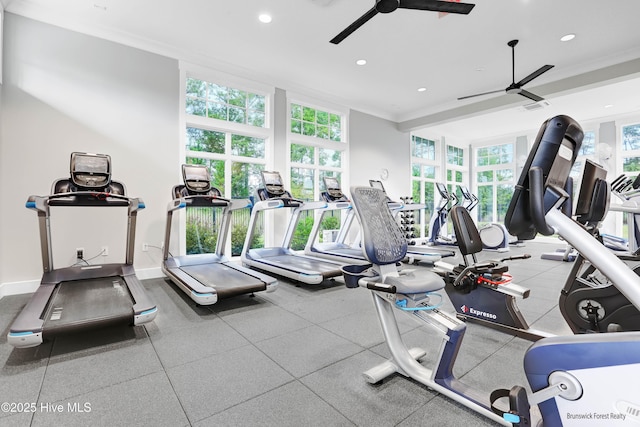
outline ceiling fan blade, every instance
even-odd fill
[[[338,44],[364,24],[374,16],[378,13],[375,7],[368,11],[363,15],[351,24],[344,30],[332,39],[329,41],[334,44]]]
[[[497,93],[501,92],[505,92],[504,88],[499,90],[496,90],[488,92],[481,93],[457,98],[458,100],[462,100],[474,97],[480,96]]]
[[[523,89],[521,89],[519,93],[519,94],[536,102],[542,101],[545,99],[541,97],[525,90]]]
[[[524,85],[548,71],[554,67],[554,65],[544,65],[517,83],[516,82],[516,86],[522,86]]]
[[[469,14],[476,4],[451,2],[447,1],[429,0],[400,0],[398,8],[433,11],[460,14]]]

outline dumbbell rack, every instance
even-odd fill
[[[402,230],[409,245],[416,245],[416,238],[417,238],[415,225],[416,221],[415,214],[418,212],[415,210],[402,210],[400,213],[400,225]],[[406,205],[414,204],[413,198],[411,195],[406,197],[401,197],[400,200]]]

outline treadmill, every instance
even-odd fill
[[[157,313],[157,308],[147,296],[142,285],[135,274],[133,265],[137,211],[145,207],[141,199],[126,197],[124,184],[111,180],[111,160],[109,155],[73,152],[70,161],[70,178],[60,179],[54,182],[51,196],[30,196],[26,204],[27,208],[37,211],[39,223],[42,259],[44,273],[40,285],[10,328],[6,342],[16,347],[33,347],[56,335],[118,324],[139,325],[152,321]],[[80,207],[126,207],[128,211],[128,226],[126,244],[125,263],[118,263],[74,266],[54,269],[51,246],[50,211],[51,206]]]
[[[356,262],[360,261],[368,263],[364,257],[362,249],[358,244],[351,245],[346,243],[348,233],[355,217],[353,208],[350,201],[342,191],[340,183],[336,177],[323,177],[325,189],[321,194],[322,199],[327,203],[326,208],[322,209],[321,215],[318,221],[314,225],[304,250],[305,254],[340,262]],[[343,211],[343,217],[337,234],[333,242],[319,242],[320,229],[323,221],[326,215],[337,210]]]
[[[175,284],[199,305],[214,305],[218,300],[244,294],[251,294],[262,291],[271,292],[277,288],[277,280],[271,277],[231,263],[223,254],[230,226],[233,211],[250,207],[251,203],[248,199],[226,199],[221,197],[221,192],[216,188],[211,186],[210,170],[204,165],[190,165],[182,164],[183,185],[174,186],[172,190],[173,199],[168,206],[163,258],[162,270],[171,280]],[[215,253],[192,254],[180,256],[169,256],[173,212],[186,207],[222,208],[222,213],[218,230]]]
[[[241,257],[244,265],[308,284],[319,284],[326,279],[341,276],[341,264],[302,254],[290,249],[291,242],[301,213],[308,210],[321,209],[326,207],[326,202],[306,202],[293,198],[289,192],[285,190],[279,172],[261,171],[262,187],[257,190],[258,201],[253,205],[247,234]],[[255,232],[257,217],[260,212],[280,208],[288,208],[292,210],[287,230],[280,246],[265,248],[251,248]]]

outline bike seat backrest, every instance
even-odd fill
[[[403,233],[389,210],[385,193],[381,189],[369,187],[352,187],[351,192],[353,204],[361,226],[363,246],[366,258],[374,264],[379,265],[394,264],[404,259],[407,249],[407,242]]]
[[[610,188],[608,183],[604,179],[596,178],[594,184],[591,194],[587,212],[577,217],[577,221],[584,224],[589,223],[598,223],[604,220],[609,210],[610,192]]]
[[[455,235],[457,240],[457,244],[462,255],[464,256],[477,253],[482,251],[483,247],[482,241],[478,230],[467,209],[461,206],[454,206],[450,213]]]

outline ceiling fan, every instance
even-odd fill
[[[476,4],[462,3],[450,1],[428,0],[375,0],[375,4],[373,8],[368,11],[331,40],[329,41],[334,44],[338,44],[364,24],[378,13],[389,13],[394,11],[399,8],[406,9],[412,9],[451,13],[462,14],[469,14]]]
[[[528,91],[521,87],[528,83],[554,67],[554,65],[544,65],[518,82],[515,82],[515,47],[518,43],[518,40],[512,40],[507,43],[512,48],[512,83],[505,89],[503,89],[487,92],[457,98],[460,100],[496,93],[504,91],[509,94],[518,94],[534,101],[538,102],[545,99]]]

